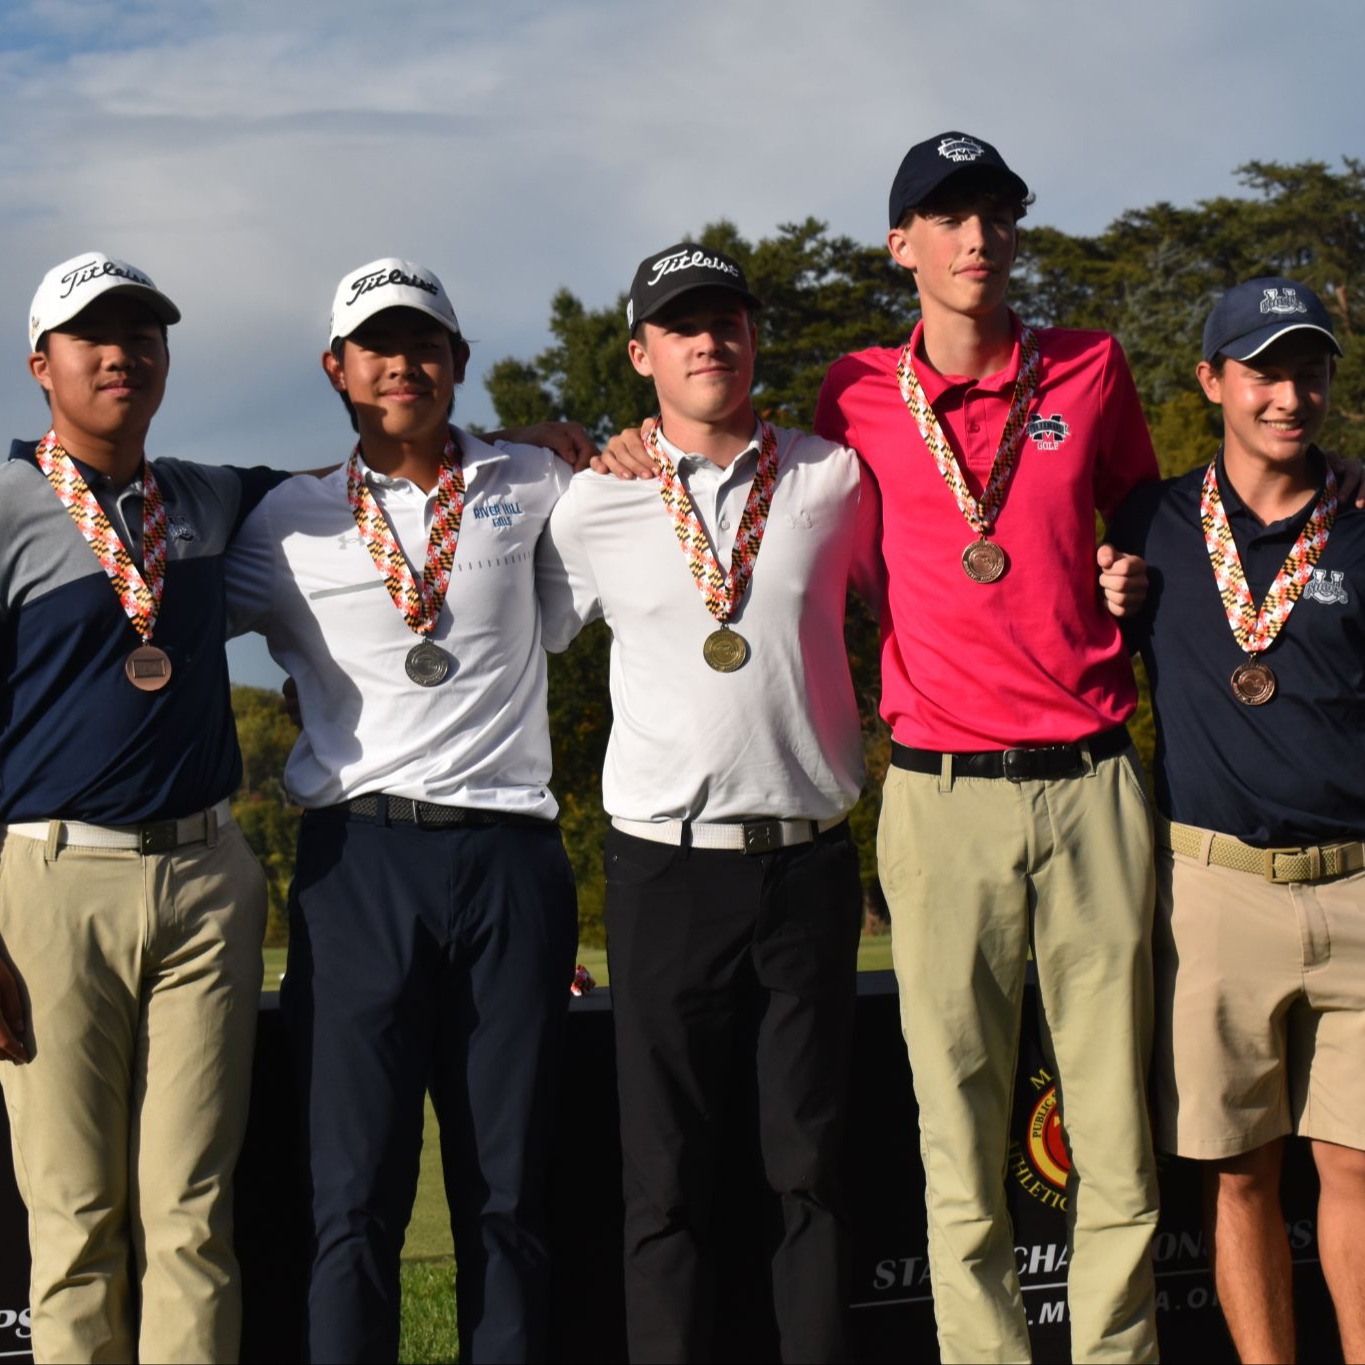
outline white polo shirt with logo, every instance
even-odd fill
[[[846,591],[851,584],[872,604],[881,600],[880,507],[875,484],[851,449],[796,431],[777,429],[779,474],[752,581],[732,624],[750,645],[750,659],[734,673],[716,673],[703,660],[703,641],[717,627],[691,574],[656,481],[625,481],[587,471],[577,476],[555,510],[539,550],[546,649],[562,651],[586,623],[601,616],[612,630],[610,681],[613,721],[603,775],[603,800],[609,815],[629,820],[718,822],[760,817],[824,820],[842,815],[857,801],[864,779],[862,737],[843,636]],[[759,455],[756,440],[725,470],[664,443],[690,492],[712,543],[726,567]]]
[[[445,682],[429,688],[408,679],[404,659],[419,637],[409,629],[361,539],[348,500],[346,466],[321,479],[293,478],[267,495],[238,532],[228,556],[226,581],[231,634],[261,631],[273,658],[297,683],[304,728],[286,765],[285,783],[292,801],[313,809],[372,793],[553,818],[558,807],[548,788],[551,760],[546,701],[546,666],[536,588],[535,546],[572,474],[565,463],[541,448],[501,443],[492,446],[456,428],[466,487],[463,516],[446,599],[430,639],[451,655],[452,668]],[[365,477],[419,582],[437,493],[370,471],[361,463]]]

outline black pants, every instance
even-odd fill
[[[572,878],[556,826],[505,825],[436,830],[309,815],[303,821],[291,907],[291,943],[281,1002],[298,1074],[308,1153],[314,1251],[308,1301],[307,1360],[394,1362],[398,1351],[400,1253],[417,1185],[425,1092],[430,1089],[437,1116],[457,1260],[458,1323],[462,1361],[540,1361],[548,1357],[548,1260],[545,1207],[551,1114],[576,944],[576,901]]]
[[[731,1090],[737,1038],[753,1039],[740,1060],[757,1092],[759,1142],[767,1183],[780,1204],[782,1230],[772,1263],[773,1299],[783,1361],[841,1359],[848,1288],[847,1223],[839,1173],[854,1006],[861,897],[856,852],[844,825],[808,844],[760,856],[659,845],[612,831],[606,849],[608,947],[617,1051],[625,1207],[625,1272],[628,1345],[633,1362],[705,1361],[714,1355],[714,1247],[726,1234],[724,1210],[713,1206],[720,1145],[733,1140],[734,1115],[723,1113],[724,1096]]]

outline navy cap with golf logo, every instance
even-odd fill
[[[389,308],[408,308],[427,314],[456,336],[460,336],[460,328],[452,305],[440,280],[432,271],[411,261],[398,258],[381,258],[347,273],[338,286],[330,315],[329,344],[349,336],[370,317]]]
[[[1030,195],[1027,185],[1006,163],[994,146],[960,131],[948,131],[913,145],[903,159],[894,179],[889,200],[890,227],[898,227],[908,211],[923,203],[941,185],[950,178],[967,173],[986,179],[995,179],[1007,193],[1023,201]]]
[[[157,288],[147,274],[123,261],[100,252],[86,252],[62,262],[48,271],[37,289],[30,308],[28,330],[30,348],[34,348],[43,334],[72,320],[99,297],[112,292],[142,301],[164,324],[176,324],[182,316],[175,304]]]
[[[1203,334],[1203,359],[1210,362],[1220,354],[1238,361],[1249,361],[1286,333],[1297,331],[1317,332],[1323,336],[1337,355],[1344,354],[1334,334],[1331,318],[1318,296],[1303,284],[1281,277],[1259,277],[1233,286],[1225,292],[1208,317]]]
[[[697,289],[722,289],[738,294],[752,308],[761,307],[761,301],[749,290],[743,270],[733,259],[718,251],[685,241],[653,254],[640,263],[631,285],[626,312],[628,329],[632,332],[636,326],[654,316],[675,298]]]

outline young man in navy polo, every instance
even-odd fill
[[[166,329],[180,312],[141,270],[94,251],[54,266],[40,285],[29,314],[30,370],[50,403],[50,432],[41,442],[16,442],[0,474],[0,684],[6,703],[0,726],[0,1059],[17,1179],[30,1216],[32,1337],[35,1360],[235,1361],[239,1345],[240,1288],[232,1244],[232,1177],[244,1131],[262,967],[265,886],[258,866],[231,817],[228,799],[242,776],[224,650],[223,550],[240,522],[282,475],[145,458],[146,437],[169,371]]]
[[[485,442],[448,423],[470,350],[439,278],[420,265],[388,257],[347,273],[337,288],[324,367],[359,435],[349,460],[329,476],[280,487],[254,511],[234,543],[227,581],[234,628],[262,630],[272,654],[297,682],[303,730],[286,766],[285,787],[304,809],[290,909],[290,956],[281,996],[305,1121],[314,1245],[305,1348],[314,1361],[394,1361],[399,1343],[399,1258],[416,1188],[427,1087],[438,1117],[455,1251],[462,1360],[539,1361],[549,1353],[546,1201],[551,1105],[577,941],[576,896],[548,787],[551,759],[534,556],[537,541],[571,471],[537,446]]]
[[[1318,1244],[1347,1360],[1365,1360],[1365,820],[1365,513],[1346,500],[1314,441],[1324,422],[1338,347],[1329,314],[1311,290],[1292,280],[1262,277],[1230,288],[1208,318],[1198,376],[1205,395],[1222,410],[1225,440],[1208,465],[1135,494],[1110,529],[1116,543],[1148,559],[1152,595],[1133,629],[1149,672],[1158,730],[1155,777],[1158,818],[1156,1086],[1159,1143],[1167,1150],[1205,1162],[1207,1233],[1220,1302],[1242,1360],[1293,1361],[1292,1265],[1278,1190],[1286,1137],[1307,1139],[1320,1177]]]

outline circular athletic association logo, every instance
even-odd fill
[[[1010,1172],[1026,1194],[1051,1208],[1065,1211],[1067,1207],[1066,1186],[1071,1167],[1067,1148],[1057,1087],[1054,1078],[1043,1069],[1029,1078],[1037,1096],[1025,1112],[1025,1121],[1017,1139],[1010,1144]]]
[[[1026,1137],[1026,1145],[1031,1165],[1055,1189],[1064,1191],[1070,1167],[1069,1157],[1067,1153],[1056,1086],[1052,1084],[1042,1093],[1036,1102],[1030,1115]]]

